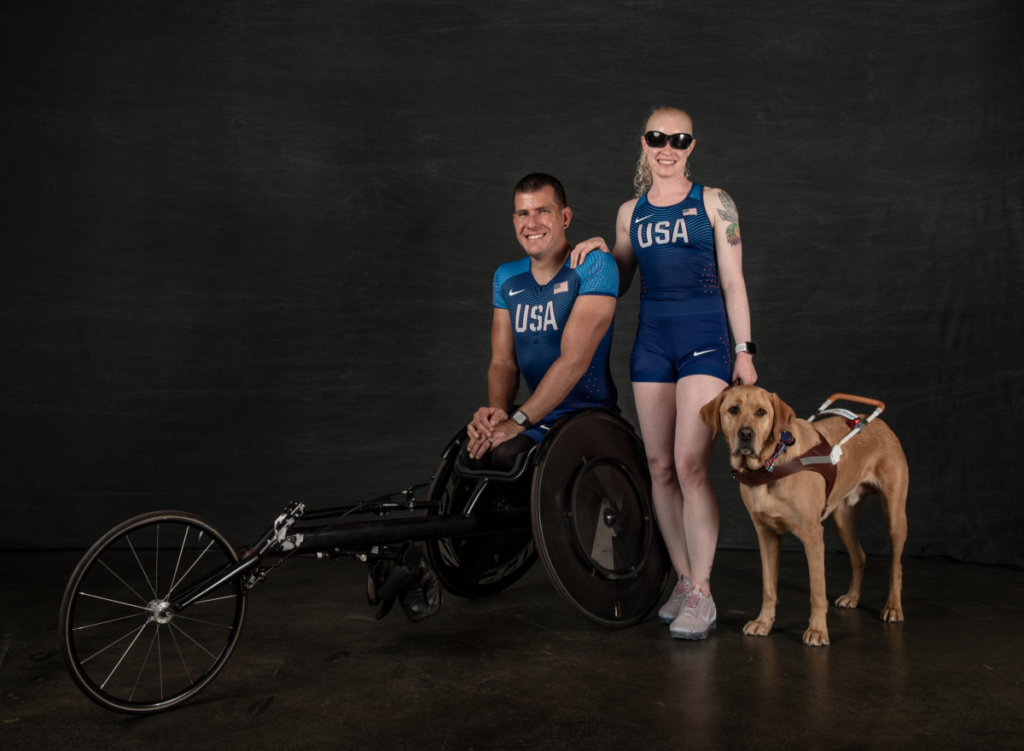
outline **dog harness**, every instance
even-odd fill
[[[731,470],[733,477],[742,484],[753,486],[763,485],[806,470],[817,472],[825,479],[826,485],[825,499],[829,497],[834,486],[837,473],[836,467],[831,458],[832,447],[820,433],[818,443],[799,457],[787,463],[776,466],[775,461],[794,441],[789,431],[783,431],[773,456],[766,461],[764,468],[750,471]]]
[[[733,477],[742,484],[753,486],[765,485],[805,470],[818,472],[826,481],[825,504],[822,513],[823,518],[827,509],[827,502],[835,484],[837,472],[836,466],[842,456],[842,445],[865,429],[868,424],[882,413],[885,407],[880,401],[839,393],[835,393],[806,421],[812,422],[818,417],[825,415],[836,415],[846,418],[850,432],[834,447],[818,432],[818,443],[792,461],[776,466],[777,460],[794,441],[789,431],[783,431],[772,456],[766,460],[762,469],[746,471],[732,470]],[[829,408],[831,404],[840,399],[872,405],[876,407],[870,416],[863,418],[847,410],[839,408]]]

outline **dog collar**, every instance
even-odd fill
[[[816,472],[824,478],[826,483],[826,504],[835,483],[837,471],[831,457],[832,447],[822,435],[818,433],[819,440],[816,445],[793,460],[781,465],[775,466],[776,459],[786,450],[786,444],[780,441],[775,453],[765,464],[765,468],[750,471],[732,470],[733,477],[742,484],[753,486],[764,485],[784,478],[802,471],[808,470]]]

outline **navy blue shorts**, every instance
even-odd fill
[[[732,364],[726,313],[720,299],[693,301],[642,301],[638,329],[630,360],[631,381],[638,382],[674,383],[683,377],[700,374],[710,375],[729,383],[731,375]]]

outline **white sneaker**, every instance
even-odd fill
[[[706,596],[700,592],[699,587],[695,587],[688,594],[678,616],[671,622],[670,631],[672,638],[695,640],[705,639],[711,630],[715,628],[717,623],[717,613],[713,598],[710,594]]]
[[[679,580],[670,597],[664,605],[659,609],[659,620],[663,623],[672,623],[678,615],[683,604],[686,598],[686,594],[690,584],[689,580],[683,575]]]

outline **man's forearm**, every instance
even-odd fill
[[[528,400],[522,405],[521,409],[533,423],[538,422],[566,398],[586,371],[589,362],[575,360],[562,356],[553,363],[536,389]]]
[[[518,367],[499,363],[492,363],[488,372],[488,407],[497,408],[508,412],[513,404],[518,393],[519,381],[519,372]]]

